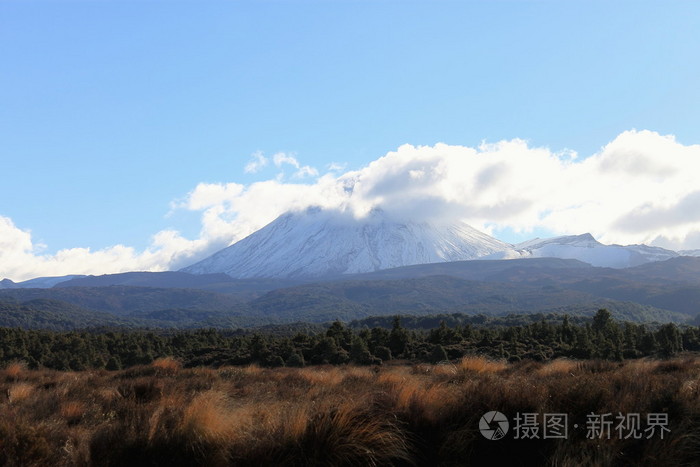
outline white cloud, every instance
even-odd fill
[[[203,210],[211,207],[220,205],[237,196],[245,189],[244,185],[235,183],[217,184],[209,184],[201,183],[188,195],[187,200],[181,207],[186,207],[191,210]]]
[[[281,168],[285,165],[289,165],[298,170],[292,174],[292,178],[297,179],[309,177],[316,177],[320,174],[317,169],[308,165],[302,166],[294,155],[289,153],[279,152],[271,157],[276,168]],[[279,182],[283,181],[285,177],[284,170],[283,172],[278,173],[275,179]]]
[[[245,173],[256,173],[268,164],[268,160],[261,151],[257,151],[251,155],[251,159],[245,167],[244,169]]]
[[[293,178],[301,178],[318,176],[319,174],[318,170],[312,167],[308,166],[305,166],[301,167],[294,173]]]
[[[296,158],[292,154],[288,154],[280,152],[273,155],[273,161],[275,166],[279,168],[284,164],[287,164],[299,169],[300,165]]]
[[[185,265],[191,263],[191,256],[199,252],[206,251],[211,239],[205,237],[192,241],[185,239],[176,232],[170,231],[162,231],[153,236],[151,246],[142,252],[138,252],[132,247],[117,245],[98,250],[87,248],[71,248],[61,250],[54,254],[41,254],[42,246],[33,244],[30,231],[19,229],[9,218],[0,216],[0,278],[9,278],[19,281],[41,276],[58,276],[70,274],[97,274],[114,273],[139,270],[158,271],[167,270],[175,267],[179,264]]]
[[[700,186],[694,175],[700,172],[700,146],[683,146],[671,136],[663,136],[650,131],[629,131],[621,134],[594,156],[581,160],[574,151],[554,152],[546,148],[532,148],[523,140],[503,141],[474,148],[441,144],[429,147],[402,146],[358,170],[338,175],[330,172],[312,182],[285,183],[282,178],[227,190],[224,185],[200,185],[188,198],[194,200],[210,192],[225,194],[216,205],[220,211],[205,213],[204,233],[218,218],[217,237],[237,239],[261,227],[285,211],[314,205],[349,210],[360,217],[377,205],[397,216],[425,219],[460,218],[485,231],[505,229],[521,232],[544,229],[562,234],[575,234],[589,231],[606,243],[651,243],[671,245],[677,248],[700,248]],[[295,158],[284,153],[273,155],[276,167],[287,164],[304,169]]]
[[[155,234],[150,246],[142,252],[120,245],[97,251],[79,248],[63,250],[54,255],[42,255],[39,246],[32,243],[30,232],[17,228],[10,219],[0,217],[0,275],[18,280],[43,275],[173,269],[189,264],[252,233],[286,211],[314,206],[344,210],[360,217],[374,207],[380,207],[394,215],[415,219],[461,219],[484,231],[508,229],[519,233],[542,229],[562,234],[591,233],[605,243],[652,243],[677,249],[700,249],[700,149],[700,145],[683,145],[670,136],[663,136],[650,131],[629,131],[621,134],[594,155],[583,160],[570,151],[557,153],[545,148],[532,148],[523,140],[503,141],[474,148],[441,144],[419,147],[404,145],[358,170],[338,174],[331,171],[319,177],[316,169],[301,165],[292,154],[278,153],[271,157],[275,166],[290,165],[296,169],[292,182],[286,182],[283,176],[246,185],[235,183],[201,183],[173,208],[201,212],[201,229],[196,239],[183,238],[178,232],[166,230]],[[268,160],[261,153],[253,161]]]
[[[432,147],[403,146],[370,164],[358,172],[353,195],[365,205],[382,205],[388,210],[408,216],[430,217],[453,216],[462,218],[485,231],[489,226],[524,231],[541,228],[564,234],[590,232],[606,243],[648,243],[664,241],[689,247],[684,240],[700,230],[700,186],[694,174],[700,173],[700,145],[684,146],[673,138],[648,131],[629,131],[621,134],[594,156],[579,161],[570,152],[556,153],[544,148],[531,148],[522,140],[505,141],[473,148],[438,144]]]

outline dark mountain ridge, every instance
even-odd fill
[[[0,300],[18,307],[33,300],[50,300],[54,307],[38,306],[41,313],[57,313],[60,309],[59,303],[65,304],[66,312],[82,311],[72,319],[78,326],[86,323],[84,312],[101,313],[98,320],[108,324],[167,326],[193,326],[202,325],[227,326],[299,321],[321,322],[336,319],[350,320],[370,316],[402,313],[415,315],[446,312],[483,313],[494,316],[510,313],[593,311],[604,306],[625,319],[684,322],[692,320],[700,311],[700,258],[679,257],[626,269],[597,268],[576,260],[549,258],[534,258],[510,260],[480,260],[416,265],[362,274],[329,277],[322,281],[308,282],[268,279],[233,279],[223,274],[195,275],[179,272],[140,272],[76,278],[58,284],[51,288],[16,288],[0,290]],[[19,321],[8,318],[7,323]]]

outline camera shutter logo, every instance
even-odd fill
[[[496,411],[489,411],[482,416],[479,422],[479,428],[482,435],[489,440],[498,440],[503,438],[509,430],[509,423],[507,418],[503,413]]]

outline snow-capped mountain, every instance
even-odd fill
[[[697,249],[693,250],[682,250],[678,252],[681,256],[700,256],[700,249]]]
[[[520,251],[522,256],[543,257],[553,257],[567,259],[576,259],[598,267],[624,268],[636,266],[650,262],[664,260],[679,256],[676,252],[657,247],[653,247],[645,245],[631,245],[627,246],[615,245],[605,245],[598,242],[590,233],[580,235],[556,237],[543,240],[538,238],[514,245],[515,249]]]
[[[358,219],[347,213],[310,208],[304,211],[284,214],[257,232],[197,263],[183,269],[183,272],[198,274],[223,272],[235,278],[272,277],[301,278],[367,272],[409,265],[474,259],[488,257],[501,259],[520,255],[511,246],[460,222],[438,225],[426,222],[414,223],[395,220],[377,208],[364,218]]]

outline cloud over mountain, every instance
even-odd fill
[[[313,205],[350,211],[361,217],[375,207],[380,207],[395,216],[419,220],[431,218],[457,218],[488,232],[508,229],[526,233],[535,229],[545,229],[557,234],[575,234],[588,231],[606,243],[652,243],[671,248],[696,248],[700,222],[700,186],[694,175],[700,172],[700,145],[685,146],[672,137],[649,131],[629,131],[621,134],[594,155],[584,159],[571,152],[554,152],[548,149],[531,147],[523,140],[503,141],[474,148],[441,144],[433,146],[402,146],[360,169],[337,175],[327,174],[310,183],[288,183],[278,179],[255,183],[248,186],[225,184],[200,184],[189,195],[185,208],[199,210],[203,197],[212,200],[203,210],[204,232],[211,232],[207,225],[213,218],[223,222],[215,228],[228,231],[232,238],[240,238],[266,224],[283,212]]]
[[[646,243],[676,249],[700,249],[700,184],[695,176],[700,170],[700,145],[682,145],[672,136],[664,136],[654,132],[632,130],[621,134],[591,157],[579,158],[573,151],[554,152],[546,148],[530,147],[526,141],[516,139],[472,147],[437,144],[433,146],[404,145],[357,170],[319,175],[317,169],[301,165],[294,155],[280,153],[269,158],[260,153],[254,154],[245,171],[263,176],[266,167],[279,171],[288,166],[295,171],[288,178],[283,171],[271,178],[246,185],[235,183],[201,183],[172,207],[201,213],[201,229],[196,239],[188,239],[172,229],[154,234],[150,247],[143,251],[120,245],[97,251],[75,248],[60,251],[54,255],[41,254],[41,247],[33,244],[30,232],[17,228],[9,218],[0,217],[0,275],[19,280],[40,275],[174,269],[184,266],[252,233],[285,212],[315,206],[343,211],[361,217],[377,206],[399,218],[418,220],[454,218],[491,233],[506,229],[526,234],[534,229],[544,229],[556,234],[574,234],[589,232],[604,243]]]

